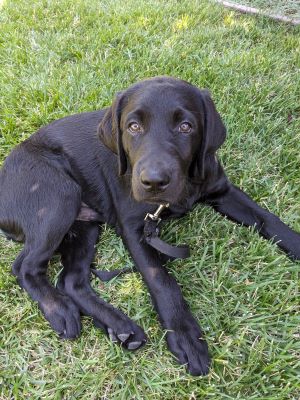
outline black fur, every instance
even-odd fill
[[[247,226],[253,226],[266,238],[275,240],[282,249],[295,259],[300,259],[300,235],[281,222],[279,218],[260,207],[244,193],[229,182],[215,154],[225,139],[225,128],[209,94],[181,80],[165,77],[159,77],[140,82],[119,94],[111,107],[105,110],[74,115],[54,122],[40,130],[14,149],[4,163],[0,176],[0,227],[8,237],[24,242],[24,247],[13,265],[13,271],[21,285],[37,303],[51,325],[63,338],[74,338],[80,334],[80,313],[93,317],[95,324],[105,330],[111,339],[132,350],[142,346],[147,339],[143,330],[121,312],[97,296],[90,286],[90,266],[94,257],[94,246],[99,237],[102,222],[114,226],[123,239],[137,267],[148,286],[162,325],[167,331],[166,337],[170,349],[180,362],[186,365],[192,375],[207,374],[210,364],[206,342],[202,338],[200,327],[190,312],[177,283],[164,267],[159,254],[145,243],[140,241],[145,213],[154,211],[159,203],[171,203],[164,217],[178,217],[190,210],[196,202],[205,202],[234,221]],[[48,262],[57,250],[61,255],[63,269],[56,289],[48,282],[46,275]]]

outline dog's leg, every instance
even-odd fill
[[[248,226],[254,226],[262,236],[268,239],[273,239],[281,249],[285,251],[292,259],[300,259],[300,234],[294,231],[281,221],[278,217],[261,207],[242,191],[231,184],[228,191],[220,196],[215,196],[210,199],[208,198],[207,202],[218,212],[227,217],[235,222]]]
[[[53,329],[63,338],[74,338],[78,336],[81,328],[80,323],[80,314],[78,309],[73,300],[60,291],[53,287],[48,280],[46,274],[48,263],[61,242],[73,219],[75,219],[77,211],[75,204],[71,208],[71,204],[65,204],[60,206],[61,210],[54,211],[50,218],[46,219],[44,224],[34,225],[31,233],[27,232],[24,250],[19,259],[17,265],[21,262],[21,266],[17,278],[21,287],[25,289],[34,300],[37,301],[41,310]]]
[[[52,246],[49,246],[49,242],[44,242],[40,239],[38,243],[31,243],[31,246],[26,248],[27,254],[24,258],[17,278],[21,287],[25,289],[34,300],[37,301],[41,310],[53,329],[59,334],[61,338],[74,338],[78,336],[81,328],[80,323],[80,314],[78,309],[72,300],[67,296],[53,287],[49,282],[47,278],[46,273],[48,262],[52,256],[56,248],[53,244],[55,241],[52,242]]]
[[[19,254],[13,263],[12,268],[12,274],[17,277],[18,277],[20,272],[21,266],[26,254],[24,248]]]
[[[46,275],[48,263],[75,219],[80,208],[80,190],[76,184],[67,177],[64,177],[46,164],[38,164],[30,176],[20,174],[11,178],[15,184],[7,187],[6,194],[11,198],[10,209],[7,205],[7,214],[10,218],[10,226],[19,228],[25,238],[24,249],[17,258],[13,266],[13,272],[16,276],[19,284],[38,304],[45,317],[56,332],[64,338],[73,338],[78,336],[80,332],[80,314],[76,305],[70,298],[53,287],[48,280]]]
[[[166,337],[169,348],[181,364],[186,364],[190,373],[194,375],[204,375],[208,373],[210,363],[207,345],[202,336],[201,330],[197,322],[191,313],[183,297],[180,289],[177,283],[162,264],[157,252],[145,243],[140,242],[141,233],[136,230],[130,230],[125,228],[123,231],[123,239],[129,250],[136,265],[149,289],[154,305],[157,311],[163,328],[167,330]],[[129,223],[124,226],[135,226]]]
[[[58,284],[59,289],[68,294],[74,301],[80,309],[83,314],[93,317],[95,325],[105,330],[112,341],[119,342],[125,347],[130,350],[134,350],[142,346],[146,341],[146,336],[142,329],[131,320],[123,313],[108,303],[98,297],[96,293],[92,288],[90,284],[90,266],[93,261],[95,253],[95,247],[99,234],[99,227],[97,223],[81,222],[77,221],[71,228],[71,234],[66,237],[59,249],[62,256],[62,261],[64,268],[59,279]]]

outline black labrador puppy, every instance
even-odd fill
[[[24,247],[13,264],[13,271],[19,283],[37,303],[53,329],[65,338],[76,338],[80,332],[80,313],[91,316],[96,324],[107,332],[111,339],[132,350],[142,346],[147,338],[142,329],[120,311],[98,297],[90,285],[90,269],[102,223],[111,224],[121,236],[149,290],[163,328],[167,330],[166,336],[169,348],[182,364],[186,364],[192,375],[207,375],[210,362],[206,343],[202,338],[201,330],[182,296],[179,286],[163,265],[161,254],[142,239],[145,213],[153,213],[161,203],[171,205],[164,212],[165,217],[178,217],[183,215],[198,202],[204,202],[232,220],[246,226],[253,226],[266,238],[275,240],[279,247],[295,259],[300,259],[300,235],[288,227],[277,217],[259,206],[243,192],[229,182],[215,154],[225,140],[225,128],[209,94],[184,81],[168,77],[155,77],[135,84],[117,96],[112,106],[107,109],[75,115],[58,120],[41,129],[14,149],[4,163],[0,177],[0,228],[11,239],[24,242]],[[61,255],[63,269],[56,289],[49,282],[46,275],[48,262],[57,250]]]

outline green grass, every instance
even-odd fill
[[[278,215],[295,229],[300,231],[300,184],[299,29],[264,18],[255,18],[238,14],[206,1],[188,0],[175,1],[117,0],[96,1],[68,0],[13,1],[7,0],[0,5],[0,110],[1,114],[0,155],[1,162],[12,148],[42,125],[68,114],[100,108],[110,104],[115,92],[142,78],[163,74],[173,75],[210,89],[228,128],[228,139],[219,154],[230,178],[262,205]],[[138,275],[123,276],[107,284],[93,283],[104,298],[120,308],[142,325],[149,337],[149,343],[137,353],[129,353],[110,343],[103,333],[92,326],[90,319],[84,317],[81,337],[75,341],[60,341],[44,319],[35,304],[18,286],[9,270],[21,246],[0,239],[0,399],[165,399],[269,399],[300,399],[300,354],[299,263],[291,261],[271,243],[264,240],[251,230],[239,227],[217,215],[210,209],[199,206],[181,221],[171,222],[164,230],[164,235],[175,243],[189,242],[193,254],[188,260],[171,263],[168,267],[180,283],[186,299],[203,327],[214,362],[209,377],[191,377],[173,359],[167,348],[146,288]],[[130,262],[127,252],[112,230],[107,228],[98,249],[97,262],[103,268],[115,268]],[[54,259],[51,274],[54,282],[59,270],[59,259]]]

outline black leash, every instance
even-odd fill
[[[161,219],[159,217],[161,213],[164,209],[169,207],[169,203],[165,205],[160,205],[154,214],[147,214],[144,220],[145,222],[142,240],[157,250],[161,253],[166,255],[173,259],[178,259],[176,258],[184,259],[189,257],[190,255],[189,247],[185,245],[177,246],[170,245],[159,238],[160,231],[159,226]]]
[[[91,268],[91,272],[102,281],[105,282],[107,282],[120,275],[132,272],[134,271],[134,268],[126,267],[121,269],[116,269],[112,271],[99,270]]]
[[[189,247],[185,245],[177,246],[170,245],[159,238],[160,231],[159,226],[161,220],[160,215],[163,210],[169,207],[169,204],[163,205],[162,203],[157,209],[154,214],[147,213],[145,219],[143,234],[141,241],[146,243],[161,253],[166,255],[170,258],[175,259],[179,258],[182,259],[188,258],[190,256],[190,252]],[[101,280],[104,281],[109,281],[115,277],[127,273],[132,272],[134,269],[126,267],[127,268],[112,270],[114,271],[105,271],[101,270],[91,269],[91,272]]]

